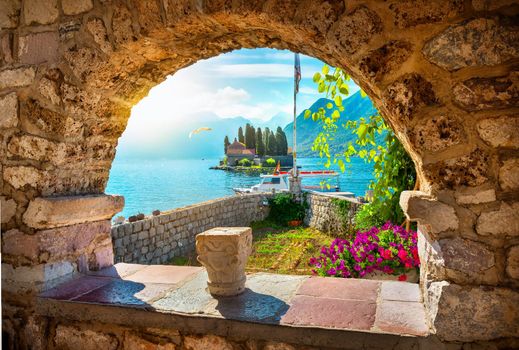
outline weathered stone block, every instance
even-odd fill
[[[0,196],[0,210],[1,218],[0,223],[5,223],[9,222],[14,215],[15,215],[17,206],[15,201],[12,199],[8,199],[4,196]]]
[[[492,202],[496,200],[496,195],[494,189],[487,189],[479,187],[469,187],[462,189],[458,190],[455,194],[456,201],[460,204],[479,204],[483,203]]]
[[[336,27],[328,34],[329,40],[334,41],[336,49],[347,54],[352,54],[365,44],[376,34],[382,31],[382,25],[380,17],[375,12],[364,6],[360,6],[352,12],[343,16]]]
[[[21,63],[32,64],[38,64],[48,62],[54,62],[57,58],[59,53],[58,49],[59,43],[59,36],[57,32],[43,32],[39,33],[35,33],[20,37],[18,41],[19,42],[18,49],[18,58]]]
[[[497,109],[517,106],[519,103],[519,72],[514,72],[509,75],[504,77],[488,78],[473,78],[460,83],[456,84],[453,89],[454,102],[461,107],[467,110],[472,111],[490,109]]]
[[[439,241],[446,269],[447,268],[470,274],[471,273],[479,273],[492,267],[495,265],[495,259],[494,254],[488,247],[483,244],[464,239],[458,237],[453,239],[443,239]]]
[[[129,333],[126,337],[125,341],[125,345],[124,349],[127,350],[175,350],[177,346],[173,343],[155,343],[144,339],[138,336]]]
[[[412,120],[416,112],[422,107],[427,106],[434,105],[437,100],[434,92],[431,83],[426,80],[418,74],[406,74],[394,82],[388,87],[383,96],[383,100],[391,113],[393,119],[400,122]]]
[[[93,37],[95,42],[99,45],[100,48],[104,53],[109,54],[112,52],[112,46],[108,39],[107,31],[102,20],[95,18],[90,20],[87,24],[87,29]]]
[[[46,228],[63,226],[92,221],[98,221],[112,218],[117,212],[121,211],[124,205],[124,197],[120,196],[102,195],[92,195],[88,196],[61,197],[45,198],[37,198],[31,201],[23,217],[24,223],[31,227],[38,228]]]
[[[410,43],[402,41],[390,41],[379,48],[371,51],[360,61],[360,71],[367,77],[372,78],[376,81],[380,81],[389,73],[401,66],[407,59],[410,55],[412,46]]]
[[[222,337],[211,335],[208,335],[199,337],[193,336],[184,336],[184,346],[187,350],[210,349],[229,350],[233,350],[234,346],[224,338]]]
[[[443,115],[441,115],[427,120],[423,123],[419,123],[410,134],[410,140],[418,150],[440,151],[450,146],[458,144],[464,140],[465,134],[461,123],[456,119]]]
[[[5,167],[4,170],[3,179],[10,184],[16,189],[21,188],[26,185],[30,185],[36,188],[42,184],[45,180],[46,174],[42,171],[33,167],[25,166],[15,166],[11,167]]]
[[[0,3],[0,8],[2,9],[0,12],[0,29],[9,28],[15,28],[18,24],[20,10],[21,2],[17,0],[2,0]]]
[[[443,340],[450,341],[462,341],[471,342],[479,340],[490,340],[505,337],[515,337],[519,336],[519,298],[519,293],[510,289],[484,286],[476,287],[455,285],[444,282],[434,282],[429,285],[428,292],[428,299],[434,303],[428,305],[433,318],[432,322],[438,337]]]
[[[72,277],[75,270],[75,265],[67,261],[63,261],[51,264],[43,264],[31,266],[22,266],[14,267],[9,264],[2,263],[2,288],[13,293],[24,293],[28,291],[43,291],[54,287],[58,284]]]
[[[13,229],[2,233],[2,254],[20,257],[24,257],[32,261],[37,261],[39,255],[39,251],[38,240],[36,235],[29,235],[22,232],[16,229]]]
[[[43,138],[29,135],[13,136],[8,143],[7,148],[11,154],[18,156],[22,158],[31,159],[41,161],[48,161],[54,156],[58,149],[58,144]]]
[[[395,25],[401,28],[405,28],[423,24],[438,22],[444,19],[453,17],[462,12],[463,10],[463,1],[459,0],[438,0],[434,1],[420,0],[410,0],[406,1],[401,1],[391,4],[390,8],[393,12],[395,16]]]
[[[34,23],[43,24],[49,24],[55,22],[58,17],[59,13],[57,4],[57,0],[26,0],[23,7],[25,22],[28,26]]]
[[[517,279],[519,279],[519,245],[517,245],[512,247],[508,250],[507,257],[506,273],[512,278]]]
[[[198,261],[206,267],[208,275],[208,287],[211,294],[223,296],[231,296],[243,293],[246,279],[245,270],[247,259],[251,252],[252,246],[252,230],[247,227],[239,227],[229,228],[219,227],[201,233],[196,236],[196,248],[198,255]],[[187,246],[188,241],[182,242],[182,246]]]
[[[70,350],[74,349],[95,350],[105,349],[108,350],[116,350],[118,347],[118,339],[112,335],[107,334],[86,329],[85,331],[74,327],[62,325],[57,325],[54,340],[57,348]]]
[[[18,68],[14,69],[8,69],[0,71],[0,89],[19,87],[30,85],[33,81],[35,76],[35,70],[32,68]]]
[[[28,132],[39,136],[48,137],[56,137],[73,140],[75,140],[83,137],[83,125],[78,121],[72,118],[43,107],[39,102],[29,99],[22,104],[21,112],[20,114],[23,127]]]
[[[481,138],[494,147],[500,147],[519,148],[519,116],[502,116],[504,117],[484,119],[478,123],[478,131]]]
[[[502,167],[499,170],[499,181],[500,185],[503,190],[514,190],[519,189],[519,159],[509,159],[504,162]]]
[[[102,247],[97,248],[94,250],[92,258],[89,262],[89,266],[90,270],[100,270],[106,267],[112,266],[114,264],[114,260],[113,249],[110,241],[110,244]]]
[[[413,221],[418,221],[419,224],[426,226],[431,233],[436,234],[445,231],[458,229],[459,221],[454,208],[444,203],[442,203],[432,198],[428,195],[419,191],[402,191],[400,198],[400,205],[408,218]]]
[[[461,186],[480,186],[488,180],[488,173],[489,169],[488,165],[490,160],[489,155],[481,149],[477,149],[469,154],[456,158],[429,164],[424,166],[424,171],[427,177],[429,177],[431,182],[438,186],[442,186],[445,188],[453,188]]]
[[[65,15],[74,15],[82,13],[91,10],[93,7],[92,0],[62,0],[61,3],[63,11]]]
[[[475,19],[463,24],[450,27],[426,43],[422,51],[427,59],[441,67],[451,71],[470,66],[490,66],[500,64],[512,59],[519,57],[519,28],[513,19],[505,17],[500,18],[496,17],[494,18],[481,18]]]
[[[509,236],[519,236],[519,202],[510,203],[502,202],[500,208],[497,210],[488,212],[484,212],[478,217],[476,229],[478,233],[482,235]]]

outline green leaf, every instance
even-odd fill
[[[356,133],[357,133],[359,139],[362,140],[365,138],[367,132],[367,128],[366,124],[360,124],[358,128]]]
[[[337,107],[338,105],[339,107],[342,106],[342,100],[341,96],[337,95],[336,97],[335,95],[334,101]]]
[[[311,112],[308,108],[307,110],[305,110],[304,114],[304,118],[307,119],[311,116]]]
[[[325,76],[326,75],[329,73],[329,67],[328,65],[324,65],[322,68],[322,72]]]
[[[327,102],[326,107],[329,109],[333,108],[333,104],[332,103],[328,103]]]
[[[339,119],[340,118],[340,114],[338,110],[334,110],[332,113],[332,117],[333,121],[335,121]]]
[[[367,98],[367,94],[361,89],[360,91],[361,97],[365,98],[366,96]]]
[[[321,74],[318,72],[316,72],[313,76],[313,81],[314,83],[318,83],[321,79]]]
[[[338,160],[338,165],[341,171],[341,172],[345,172],[345,165],[343,160],[341,159]]]

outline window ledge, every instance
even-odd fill
[[[425,319],[425,313],[417,284],[402,282],[296,276],[261,273],[248,275],[245,293],[235,297],[214,298],[206,290],[207,275],[205,269],[197,267],[125,264],[121,263],[104,270],[77,278],[39,295],[37,306],[38,313],[44,316],[84,321],[91,321],[135,327],[158,327],[196,333],[206,333],[224,336],[274,340],[313,346],[337,346],[341,340],[351,343],[357,341],[361,344],[401,341],[403,336],[409,342],[417,342],[430,334]]]

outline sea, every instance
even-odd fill
[[[149,214],[154,210],[164,211],[182,207],[213,199],[234,195],[233,188],[238,187],[249,187],[260,182],[259,175],[252,175],[241,173],[209,169],[219,163],[219,159],[182,159],[140,160],[116,159],[112,165],[106,193],[125,196],[125,205],[123,211],[115,215],[127,217],[140,213]],[[345,172],[340,174],[339,179],[340,190],[344,192],[351,192],[358,196],[364,196],[370,182],[373,178],[372,166],[359,158],[352,158]],[[303,170],[325,170],[324,160],[317,158],[298,158],[298,165]],[[322,181],[314,179],[306,179],[303,185],[326,186]],[[337,181],[327,181],[333,187]],[[333,164],[330,168],[340,171]]]

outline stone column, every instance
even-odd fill
[[[206,267],[208,275],[208,287],[211,294],[217,296],[232,296],[240,294],[244,291],[246,278],[245,271],[245,266],[252,249],[252,230],[248,227],[217,227],[199,234],[196,237],[196,248],[198,255],[198,261]]]

